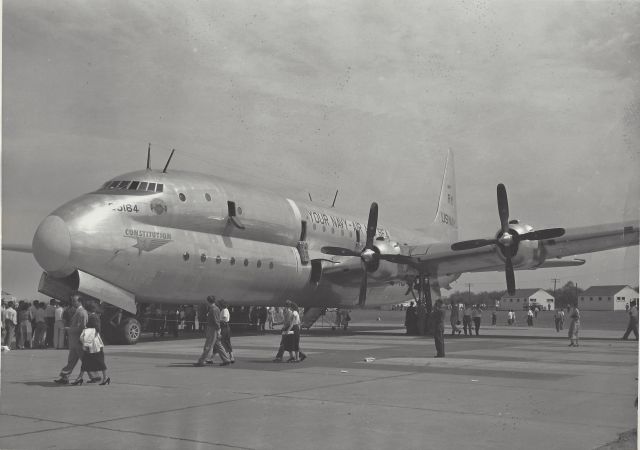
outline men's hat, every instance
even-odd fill
[[[207,301],[212,302],[216,301],[215,296],[211,295],[207,297]]]

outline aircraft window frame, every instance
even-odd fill
[[[117,184],[116,189],[127,189],[127,188],[130,183],[130,181],[120,181],[118,185]]]
[[[139,187],[138,185],[138,190],[142,191],[146,191],[147,190],[148,182],[144,181],[146,182],[140,182]]]
[[[181,193],[180,192],[178,196],[180,200],[180,201],[184,202],[186,201],[186,197],[185,194]]]
[[[249,265],[249,261],[246,257],[244,260],[244,266],[247,267]]]
[[[238,215],[242,215],[242,209],[239,205],[237,208],[237,213]]]
[[[109,184],[108,190],[109,189],[115,189],[120,182],[120,181],[115,180],[117,181],[111,181]]]
[[[161,183],[157,183],[156,186],[155,192],[162,193],[163,191],[163,184]]]
[[[156,188],[156,183],[154,182],[149,182],[148,185],[147,190],[150,191],[154,192]]]
[[[256,266],[258,267],[256,268],[261,268],[262,264],[261,260],[257,260]]]
[[[139,181],[132,181],[128,188],[130,190],[137,190],[138,187],[140,183]]]
[[[211,200],[212,199],[210,194],[209,193],[205,193],[204,196],[206,201],[210,202]]]
[[[202,263],[205,263],[207,259],[207,255],[204,253],[202,253],[200,258]]]
[[[235,265],[236,259],[235,261],[235,257],[231,257],[229,261],[230,263],[230,265]]]
[[[222,259],[220,255],[217,255],[216,258],[216,264],[220,264],[222,261]]]

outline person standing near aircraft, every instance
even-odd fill
[[[211,360],[213,353],[217,352],[222,360],[221,366],[225,366],[230,364],[229,356],[227,354],[220,340],[220,310],[216,304],[215,296],[211,295],[207,297],[206,321],[207,320],[205,331],[205,342],[202,354],[194,366],[199,367],[204,366],[205,361]]]
[[[472,337],[472,310],[471,306],[467,305],[466,304],[464,309],[463,316],[463,328],[465,336],[467,335],[467,329],[468,331],[468,335]]]
[[[527,325],[529,326],[533,326],[534,313],[533,312],[531,308],[528,308],[527,311]]]
[[[557,309],[555,312],[554,317],[555,327],[557,332],[558,332],[563,329],[562,328],[562,323],[564,316],[562,309]]]
[[[417,318],[416,309],[412,300],[409,306],[406,311],[405,315],[405,319],[406,335],[412,335],[416,334],[417,330]]]
[[[16,343],[15,334],[15,330],[18,323],[17,320],[17,313],[14,308],[15,304],[13,301],[9,301],[5,310],[4,319],[4,324],[6,329],[4,339],[4,345],[10,348],[15,348]]]
[[[457,334],[461,334],[462,331],[458,325],[460,324],[459,313],[459,307],[452,299],[451,304],[450,322],[452,330],[451,335]]]
[[[17,341],[17,349],[24,349],[26,344],[28,349],[32,347],[32,325],[30,317],[30,313],[28,304],[23,303],[21,307],[19,308],[17,316],[18,318],[18,329],[19,331]]]
[[[445,312],[443,308],[443,301],[439,299],[435,302],[433,314],[434,322],[434,337],[435,345],[437,353],[435,356],[437,358],[441,358],[445,357],[444,340],[444,330]]]
[[[571,320],[569,328],[568,334],[570,341],[569,346],[579,346],[578,340],[578,336],[580,327],[580,313],[576,303],[570,313],[570,318]]]
[[[49,305],[46,306],[45,313],[45,319],[47,328],[46,331],[46,338],[45,343],[47,348],[54,348],[54,341],[55,337],[54,333],[55,317],[55,307],[56,299],[50,299]]]
[[[88,319],[88,315],[81,302],[81,298],[78,293],[74,293],[71,297],[71,306],[75,309],[75,313],[71,319],[70,324],[67,330],[68,336],[68,342],[69,348],[67,365],[61,370],[59,379],[54,381],[59,384],[68,384],[70,375],[75,367],[83,352],[80,336],[86,326]]]
[[[481,323],[482,315],[482,311],[480,307],[480,305],[474,305],[472,309],[471,317],[474,324],[475,331],[475,335],[478,336]]]
[[[631,306],[628,311],[629,317],[629,322],[626,330],[622,338],[623,340],[627,340],[631,332],[633,331],[637,341],[639,337],[638,330],[638,308],[635,300],[631,302]]]
[[[54,320],[53,343],[53,347],[56,349],[64,349],[64,343],[65,333],[63,316],[64,310],[61,306],[57,300],[55,300],[54,307]]]

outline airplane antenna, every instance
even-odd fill
[[[173,155],[175,151],[175,149],[172,149],[171,153],[165,166],[162,172],[162,173],[166,173],[166,171],[168,167]]]
[[[148,149],[147,164],[146,168],[147,170],[151,170],[150,165],[150,151],[151,145],[149,142]]]
[[[333,202],[331,206],[332,208],[336,205],[335,204],[337,197],[339,191],[337,189],[334,197]]]
[[[308,193],[309,198],[311,202],[313,201],[310,193]]]

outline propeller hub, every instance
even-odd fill
[[[507,232],[505,232],[498,238],[498,242],[503,246],[505,247],[509,247],[513,245],[515,241],[514,237],[511,233]]]
[[[361,259],[367,263],[371,263],[375,260],[376,254],[376,252],[372,249],[366,248],[361,254]]]

